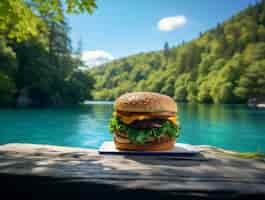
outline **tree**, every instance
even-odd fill
[[[164,85],[160,91],[162,94],[165,94],[169,96],[174,96],[174,89],[175,81],[174,77],[170,77],[165,81]]]
[[[10,79],[7,75],[0,73],[0,106],[6,106],[14,103],[14,96],[16,93],[16,87],[14,81]]]
[[[176,101],[182,102],[186,102],[187,100],[187,91],[185,87],[183,86],[179,86],[175,88],[175,92],[174,99],[176,99]]]
[[[93,89],[94,82],[95,80],[89,75],[91,74],[86,74],[81,71],[75,71],[71,76],[71,77],[67,82],[67,87],[65,90],[65,97],[68,98],[67,102],[71,104],[74,104],[79,103],[91,98],[91,89]]]
[[[244,73],[240,78],[238,86],[234,91],[235,95],[242,99],[242,100],[246,100],[250,98],[264,98],[265,96],[265,89],[264,91],[265,85],[265,59],[258,61],[248,66],[245,72]]]
[[[237,100],[233,93],[233,91],[240,77],[240,71],[244,65],[243,66],[242,57],[240,54],[236,54],[222,69],[218,71],[214,71],[209,74],[210,76],[209,80],[211,81],[210,94],[215,104],[216,103],[228,103],[233,101],[236,102]]]
[[[202,57],[201,61],[198,66],[198,70],[199,74],[203,76],[208,74],[210,70],[211,65],[212,66],[216,59],[216,56],[211,54],[205,53],[204,53],[201,55]]]
[[[53,15],[52,19],[57,22],[63,20],[63,12],[62,1],[60,0],[47,1],[41,0],[0,0],[0,34],[10,39],[15,39],[18,41],[22,41],[27,39],[32,36],[36,36],[46,29],[45,23],[41,20],[40,16],[46,16]],[[91,14],[96,7],[95,0],[74,0],[76,1],[69,0],[65,0],[66,10],[67,13],[73,13],[78,14],[86,11]]]
[[[82,59],[83,44],[82,39],[79,39],[77,46],[76,53],[75,51],[76,61],[77,63],[75,64],[79,67],[87,67],[83,60]]]
[[[17,99],[21,94],[26,95],[32,105],[39,106],[61,105],[66,104],[78,103],[84,100],[85,97],[90,98],[90,93],[94,82],[91,77],[87,72],[76,71],[81,62],[80,57],[73,56],[74,52],[71,46],[71,42],[69,36],[69,28],[63,14],[63,10],[62,1],[58,0],[51,1],[33,0],[27,0],[10,1],[4,0],[0,2],[0,94],[0,106],[7,106],[14,105]],[[88,2],[84,0],[79,0],[75,1],[67,1],[66,7],[67,12],[74,13],[87,11],[94,6],[94,0]],[[70,93],[74,95],[70,99],[68,95]]]
[[[48,19],[47,18],[48,29],[49,29],[47,37],[48,37],[48,43],[49,61],[52,65],[56,66],[58,75],[60,78],[61,74],[63,74],[62,78],[63,77],[67,76],[70,72],[77,68],[79,63],[75,63],[75,61],[79,61],[80,62],[77,57],[73,58],[72,54],[73,54],[71,45],[71,41],[69,37],[69,28],[65,20],[57,22],[52,21]]]
[[[175,83],[175,87],[174,98],[178,101],[187,101],[187,97],[188,93],[187,90],[188,84],[191,78],[191,75],[189,73],[185,73],[181,75],[177,78],[177,79]]]
[[[0,72],[7,74],[9,76],[13,77],[15,74],[17,70],[17,67],[16,54],[13,49],[9,46],[8,47],[7,41],[5,41],[0,35]]]
[[[187,86],[187,101],[191,102],[195,102],[197,101],[196,96],[197,98],[197,91],[198,93],[197,85],[195,81],[190,81]]]
[[[206,81],[202,82],[199,86],[199,89],[197,90],[199,90],[198,94],[197,99],[199,102],[210,103],[212,102],[212,99],[210,93],[210,86],[208,82]]]
[[[165,42],[164,47],[164,55],[166,62],[167,64],[168,62],[168,60],[170,55],[170,51],[168,42]]]
[[[254,49],[253,49],[251,58],[253,61],[262,60],[260,59],[265,59],[265,42],[261,42],[256,44]]]

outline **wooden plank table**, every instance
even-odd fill
[[[14,198],[23,199],[39,199],[60,198],[69,197],[73,199],[97,199],[101,198],[116,199],[133,199],[137,198],[158,199],[178,198],[193,199],[247,199],[254,198],[265,199],[265,161],[263,158],[257,159],[245,159],[227,155],[224,150],[207,146],[198,146],[202,151],[201,155],[180,158],[159,156],[135,156],[99,155],[96,150],[44,145],[22,144],[7,144],[5,145],[0,145],[0,195],[8,195],[10,200]]]

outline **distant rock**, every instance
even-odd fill
[[[265,99],[263,98],[250,98],[248,101],[248,106],[250,107],[261,108],[265,108]]]
[[[257,104],[256,107],[261,108],[265,108],[265,102],[261,104]]]

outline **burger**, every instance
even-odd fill
[[[127,93],[117,98],[114,104],[114,112],[110,121],[109,127],[113,137],[116,148],[120,150],[130,150],[135,151],[139,150],[144,151],[154,151],[169,150],[173,148],[177,138],[179,135],[179,125],[176,114],[177,114],[177,106],[175,102],[171,97],[157,93],[149,92],[133,92],[131,93]]]

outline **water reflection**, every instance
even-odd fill
[[[86,105],[75,107],[55,109],[42,109],[24,110],[0,109],[0,143],[20,142],[31,143],[61,145],[94,148],[98,148],[103,141],[112,139],[108,129],[108,123],[113,111],[113,104],[100,103],[94,104],[91,102]],[[259,110],[253,109],[240,105],[213,105],[191,104],[178,104],[178,114],[181,124],[181,135],[178,141],[184,143],[213,145],[229,149],[243,151],[254,151],[259,150],[265,152],[265,110]]]
[[[182,127],[180,141],[195,144],[208,144],[241,151],[255,151],[258,149],[265,151],[264,143],[265,139],[264,135],[265,131],[265,127],[264,123],[265,117],[265,111],[252,109],[242,105],[213,105],[191,104],[179,104],[180,116]]]

